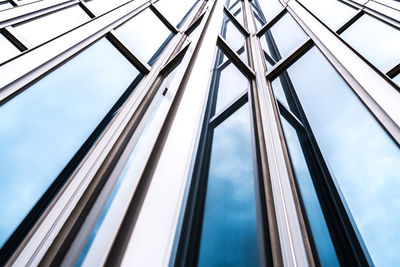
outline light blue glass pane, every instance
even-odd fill
[[[59,174],[120,97],[127,89],[138,74],[137,70],[106,40],[102,39],[0,107],[0,175],[2,182],[0,189],[0,243],[3,243],[53,181],[55,177]]]
[[[284,131],[286,142],[289,152],[292,165],[303,203],[306,211],[306,215],[308,219],[320,262],[322,266],[340,266],[329,232],[315,189],[312,180],[306,161],[304,157],[300,141],[295,129],[282,117],[281,118],[282,126]]]
[[[312,49],[302,57],[288,69],[292,82],[306,114],[314,134],[330,170],[342,193],[360,233],[373,260],[377,266],[392,266],[400,264],[400,214],[394,211],[400,210],[400,152],[399,148],[382,128],[359,99],[328,62],[316,48]]]
[[[0,33],[0,63],[1,63],[19,54],[20,52],[19,50]]]
[[[221,35],[225,40],[230,47],[230,48],[236,52],[245,45],[245,37],[241,32],[230,19],[227,15],[224,15],[224,21],[223,26],[221,30]],[[244,61],[247,62],[247,60]]]
[[[393,80],[400,88],[400,74],[398,75],[397,76],[393,78]]]
[[[178,0],[162,0],[157,2],[156,1],[155,5],[158,9],[169,21],[171,23],[175,26],[178,26],[182,20],[189,11],[197,1],[191,0],[184,0],[186,1]]]
[[[260,0],[258,2],[260,6],[266,21],[267,22],[271,21],[283,8],[283,7],[279,1],[277,0]]]
[[[92,12],[94,12],[99,15],[109,11],[118,7],[131,0],[86,0],[86,3],[89,7]],[[135,0],[139,6],[142,3],[147,2],[147,0]]]
[[[249,82],[247,78],[242,74],[231,61],[228,66],[221,70],[217,89],[218,93],[217,95],[216,112],[217,113],[231,102],[236,98],[249,87]]]
[[[300,0],[301,3],[314,14],[330,28],[335,31],[346,22],[353,16],[355,15],[356,11],[355,9],[337,0],[326,0],[322,1],[318,0]]]
[[[238,4],[238,5],[234,7],[231,11],[232,13],[235,17],[238,22],[242,25],[244,25],[244,21],[242,7],[241,3]]]
[[[274,94],[274,96],[280,100],[282,104],[286,105],[287,109],[288,108],[290,107],[287,100],[286,96],[284,92],[280,78],[281,77],[279,77],[274,80],[273,79],[272,83],[271,83]]]
[[[271,27],[270,32],[272,33],[273,39],[279,51],[281,58],[283,58],[291,53],[301,42],[306,40],[306,35],[300,27],[290,15],[291,14],[285,14],[280,20]],[[264,49],[268,52],[267,48],[265,48],[265,44],[262,43]],[[279,60],[276,57],[275,60]]]
[[[249,109],[248,103],[232,115],[215,129],[212,147],[202,231],[200,245],[198,266],[258,266],[258,255],[257,232],[254,177]]]
[[[141,58],[146,62],[153,63],[156,52],[160,49],[171,33],[168,29],[148,7],[147,9],[137,15],[133,18],[115,30],[126,43],[128,47],[132,50],[135,55]]]
[[[8,2],[2,2],[4,3],[0,3],[0,11],[3,10],[10,9],[8,8],[13,8],[13,5]]]
[[[386,71],[400,61],[400,31],[385,23],[366,14],[364,14],[345,31],[340,36],[362,55],[379,69],[383,71]]]
[[[39,18],[14,26],[17,32],[32,46],[36,46],[70,30],[90,20],[90,18],[83,10],[80,6],[76,5],[48,15],[39,17]]]

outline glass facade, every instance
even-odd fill
[[[30,1],[0,0],[0,265],[11,266],[258,266],[396,266],[400,264],[400,219],[396,211],[400,209],[400,104],[400,33],[399,26],[400,8],[395,1],[375,0],[322,1],[308,0],[232,0],[150,1],[144,0]]]

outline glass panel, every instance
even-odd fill
[[[400,88],[400,74],[397,75],[397,76],[393,78],[393,80]]]
[[[341,35],[342,38],[374,65],[382,71],[386,71],[396,63],[400,61],[400,55],[399,51],[400,43],[400,31],[379,20],[372,17],[366,14],[364,14],[345,31]]]
[[[285,14],[281,19],[272,26],[270,30],[265,33],[260,39],[263,48],[276,62],[288,55],[303,41],[305,41],[307,36],[301,28],[289,14]]]
[[[258,266],[257,220],[256,215],[254,175],[249,110],[248,104],[246,104],[227,119],[214,130],[214,134],[211,155],[203,222],[200,245],[198,266]]]
[[[21,24],[15,25],[16,31],[22,35],[31,45],[36,46],[51,39],[72,29],[90,20],[90,17],[78,6],[75,6],[44,16],[38,18]]]
[[[225,40],[229,46],[232,50],[238,53],[240,52],[239,50],[244,47],[245,50],[245,46],[246,42],[245,36],[242,33],[235,25],[230,18],[226,15],[224,15],[223,25],[221,29],[221,35]],[[247,62],[247,56],[246,49],[244,52],[240,53],[240,58],[245,62]]]
[[[0,35],[0,63],[1,63],[19,54],[21,52],[10,42],[1,34]]]
[[[181,20],[183,23],[183,18],[186,17],[186,16],[197,1],[189,0],[182,1],[180,0],[163,0],[156,2],[155,6],[158,8],[158,9],[169,21],[171,23],[175,26],[180,27],[181,23]]]
[[[92,12],[99,15],[111,10],[131,0],[111,0],[113,1],[107,0],[88,0],[90,1],[86,1],[86,3],[89,7]],[[141,2],[141,3],[137,3],[138,5],[142,3],[146,2],[149,0],[134,0],[137,2]]]
[[[129,48],[138,56],[150,64],[154,63],[157,57],[168,40],[171,33],[168,29],[149,8],[148,8],[118,28],[117,27],[116,31],[126,43]]]
[[[231,102],[241,94],[244,91],[249,88],[249,81],[230,60],[226,60],[217,71],[216,75],[217,85],[217,92],[216,113],[217,113]]]
[[[284,79],[283,75],[279,75],[281,76],[272,81],[271,85],[275,96],[275,98],[279,99],[281,103],[285,104],[287,108],[289,108],[291,107],[288,102],[282,85],[281,79]]]
[[[139,73],[107,40],[102,39],[12,99],[0,107],[0,119],[1,123],[0,132],[0,175],[2,182],[0,189],[0,243],[2,244],[12,232],[72,158],[121,96],[128,88]]]
[[[316,192],[313,183],[303,152],[297,132],[282,116],[281,118],[282,125],[284,132],[287,146],[289,151],[291,162],[296,179],[297,184],[309,224],[317,251],[321,266],[340,266],[330,235]]]
[[[317,141],[334,178],[337,183],[369,252],[373,260],[377,266],[391,266],[400,264],[400,216],[397,212],[400,208],[400,150],[355,94],[316,48],[313,48],[287,69]]]
[[[322,1],[318,0],[300,0],[300,2],[314,14],[330,28],[335,31],[336,30],[353,16],[356,14],[356,10],[336,0],[326,0]]]
[[[4,2],[0,3],[0,11],[3,10],[5,10],[13,7],[13,5],[8,2]]]
[[[260,0],[262,1],[257,1],[259,6],[260,6],[264,16],[262,19],[267,22],[271,21],[283,8],[283,7],[279,1],[277,0]]]
[[[238,22],[242,25],[244,25],[244,22],[242,8],[242,4],[240,3],[234,7],[231,11],[232,13],[235,17]]]

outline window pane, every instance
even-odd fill
[[[289,152],[292,165],[298,188],[299,188],[301,199],[303,203],[307,218],[309,222],[313,238],[317,251],[321,266],[340,266],[337,257],[329,232],[312,180],[303,152],[297,132],[282,116],[281,118],[282,126],[284,131],[286,142]]]
[[[179,0],[162,0],[157,2],[156,1],[155,5],[158,9],[169,21],[169,22],[178,27],[180,26],[181,22],[186,15],[187,15],[189,11],[194,5],[198,1],[188,0],[183,1]]]
[[[221,68],[217,70],[216,76],[217,84],[217,91],[216,114],[225,107],[236,98],[244,91],[249,88],[249,81],[238,69],[229,59],[224,65],[223,63]]]
[[[268,22],[272,20],[283,8],[283,7],[278,0],[260,0],[261,1],[258,1],[259,6],[260,6],[264,16],[264,21]]]
[[[355,14],[356,10],[336,0],[326,0],[322,1],[316,0],[300,0],[301,3],[307,8],[322,21],[330,28],[333,30],[336,30],[342,25],[346,22]]]
[[[263,49],[276,61],[278,61],[291,53],[301,42],[306,40],[306,34],[289,14],[285,14],[281,19],[272,26],[270,30],[265,33],[260,39]],[[271,35],[268,34],[269,31]]]
[[[400,88],[400,74],[397,75],[397,76],[393,78],[393,80]]]
[[[343,39],[347,42],[368,60],[382,71],[386,71],[396,63],[400,61],[400,55],[399,51],[400,43],[400,31],[379,20],[368,15],[364,14],[345,31],[341,35]]]
[[[4,2],[0,3],[0,10],[3,10],[8,9],[13,7],[13,5],[8,2]]]
[[[377,266],[385,266],[398,265],[400,261],[400,216],[397,212],[400,208],[400,152],[399,148],[382,128],[359,99],[328,62],[316,48],[313,48],[288,69],[292,82],[302,105],[317,141],[333,176],[347,204],[360,233],[373,260]]]
[[[85,3],[89,6],[90,10],[99,15],[109,11],[122,5],[131,0],[111,0],[113,1],[107,0],[89,0]],[[147,0],[134,0],[137,2],[139,1],[138,6],[140,2],[145,3],[143,2],[147,2]]]
[[[223,25],[221,29],[221,35],[225,40],[231,49],[239,54],[239,57],[245,62],[247,62],[246,41],[245,37],[232,21],[227,15],[224,15]]]
[[[102,39],[12,99],[0,107],[0,175],[2,182],[0,189],[0,243],[3,243],[67,164],[103,119],[139,73],[107,40]]]
[[[1,34],[0,35],[0,63],[1,63],[19,54],[21,52],[10,42]]]
[[[256,217],[254,174],[252,154],[249,108],[247,103],[227,119],[214,130],[206,197],[200,246],[198,266],[258,266],[257,222]]]
[[[153,64],[163,46],[166,42],[171,33],[168,29],[157,17],[152,11],[148,8],[115,30],[125,41],[130,49],[138,56],[150,64]],[[146,24],[146,27],[142,26]]]
[[[15,26],[16,31],[20,33],[31,45],[36,46],[70,30],[90,20],[90,17],[78,6],[72,6],[74,7],[67,8],[52,14],[41,17]]]

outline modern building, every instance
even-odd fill
[[[400,266],[400,2],[392,0],[124,0],[0,0],[0,265],[15,266],[322,266]]]

